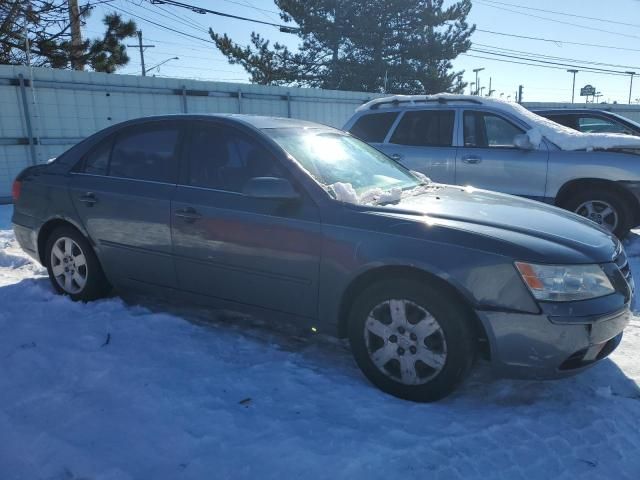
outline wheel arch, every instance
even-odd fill
[[[557,194],[554,202],[556,206],[563,206],[575,194],[586,189],[598,188],[603,189],[620,194],[637,209],[640,209],[640,204],[637,198],[629,191],[615,181],[595,178],[582,178],[571,180],[562,185]]]
[[[37,254],[41,264],[46,265],[45,253],[47,241],[52,232],[57,228],[64,226],[70,227],[76,230],[84,237],[88,240],[91,245],[95,248],[94,244],[82,229],[81,227],[74,222],[66,218],[56,217],[48,220],[42,225],[38,231],[37,240]]]
[[[410,266],[381,266],[373,268],[361,273],[351,281],[341,296],[338,314],[338,334],[341,339],[347,336],[349,312],[357,296],[369,286],[379,281],[395,278],[409,279],[421,282],[429,283],[445,290],[458,299],[460,303],[468,312],[473,321],[471,327],[478,342],[479,353],[487,359],[491,358],[487,332],[474,310],[471,303],[455,286],[438,276],[419,268]]]

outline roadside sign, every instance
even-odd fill
[[[596,89],[594,86],[590,85],[585,85],[587,86],[582,87],[580,91],[580,96],[594,96],[596,93]]]

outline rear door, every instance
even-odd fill
[[[180,186],[176,190],[172,204],[173,225],[172,232],[179,288],[187,291],[241,304],[251,305],[302,316],[315,317],[317,312],[318,274],[320,258],[321,227],[318,209],[313,201],[299,188],[300,199],[292,202],[270,199],[251,198],[242,193],[244,185],[253,177],[283,177],[295,184],[285,168],[259,137],[222,122],[212,121],[196,121],[191,125]]]
[[[88,152],[72,174],[70,189],[72,200],[87,231],[99,250],[103,266],[109,277],[120,282],[173,287],[176,283],[173,261],[170,226],[170,200],[176,185],[178,170],[178,152],[181,135],[180,123],[173,121],[154,121],[126,128],[108,138]]]
[[[525,129],[506,117],[493,112],[470,109],[465,109],[462,113],[462,146],[457,150],[455,184],[466,185],[537,199],[543,199],[545,194],[548,158],[548,149],[544,141],[538,148],[531,150],[518,149],[512,144],[516,135],[525,133]]]
[[[428,176],[434,181],[442,183],[453,183],[455,178],[455,166],[456,150],[453,144],[455,125],[455,109],[444,107],[420,110],[406,110],[402,114],[387,142],[379,148],[409,169],[420,172]]]

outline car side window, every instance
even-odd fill
[[[94,175],[102,175],[106,176],[108,171],[109,159],[113,143],[110,139],[102,142],[96,147],[91,150],[85,155],[81,167],[77,170],[84,173]]]
[[[383,112],[381,113],[376,113],[366,114],[360,117],[354,124],[348,132],[366,142],[380,143],[384,141],[389,130],[398,116],[399,112]]]
[[[416,146],[428,146],[447,147],[452,146],[452,142],[455,114],[455,110],[424,110],[422,111],[409,111],[405,112],[390,140],[390,143],[403,145]]]
[[[191,128],[188,150],[188,168],[187,181],[188,185],[232,192],[241,192],[249,179],[256,177],[283,177],[283,170],[274,157],[268,150],[247,135],[233,128],[213,123],[200,123]]]
[[[524,133],[524,130],[514,125],[514,124],[500,116],[491,113],[481,112],[465,111],[463,118],[464,142],[465,147],[488,148],[514,148],[514,138],[518,135]]]
[[[594,117],[582,116],[578,118],[579,131],[586,133],[613,133],[632,134],[632,132],[620,123],[603,117]]]
[[[177,150],[179,134],[179,127],[176,123],[163,122],[157,124],[145,125],[121,132],[116,139],[111,154],[111,158],[109,166],[109,176],[142,180],[173,183],[177,173]]]

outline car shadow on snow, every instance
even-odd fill
[[[304,362],[305,367],[330,376],[333,368],[341,376],[345,375],[352,381],[369,385],[353,361],[347,340],[320,334],[315,334],[288,324],[278,324],[265,321],[259,318],[227,311],[219,311],[170,303],[149,297],[125,296],[125,302],[145,307],[155,312],[169,313],[210,330],[231,332],[278,349],[298,355]],[[530,405],[540,402],[552,402],[567,403],[578,396],[597,397],[601,399],[618,397],[627,399],[640,400],[640,387],[620,369],[614,361],[607,358],[591,368],[570,377],[551,380],[524,380],[504,378],[495,375],[488,361],[478,360],[470,376],[453,394],[443,401],[453,403],[480,400],[487,404],[507,406]],[[376,396],[381,394],[370,384],[371,392]]]
[[[368,383],[353,361],[347,341],[294,328],[290,325],[270,323],[254,317],[228,312],[171,303],[154,298],[134,295],[113,298],[121,299],[131,308],[143,307],[151,313],[170,314],[208,331],[237,335],[268,347],[292,354],[300,366],[336,381],[366,388],[358,388],[359,394],[364,394],[371,403],[379,402],[382,396],[386,401],[408,403],[384,395]],[[478,361],[469,378],[450,396],[439,404],[455,406],[468,404],[490,406],[526,406],[541,403],[567,404],[581,398],[611,399],[615,398],[640,400],[640,389],[634,380],[627,377],[614,361],[607,359],[592,368],[573,377],[556,380],[514,380],[495,377],[487,361]],[[35,300],[47,303],[39,308],[46,308],[50,314],[45,319],[54,319],[68,309],[70,300],[56,295],[47,277],[25,279],[10,285],[0,286],[0,304],[13,306],[3,311],[5,317],[31,304]],[[91,305],[79,305],[80,309],[87,308],[87,321],[92,321]]]

